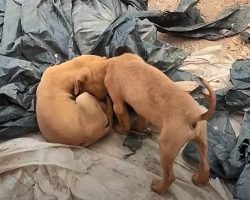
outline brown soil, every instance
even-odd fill
[[[185,49],[187,52],[191,53],[197,50],[210,46],[219,45],[223,45],[223,53],[231,55],[234,59],[245,58],[250,58],[250,44],[245,42],[240,39],[239,34],[233,37],[225,38],[215,41],[209,41],[201,39],[195,39],[176,37],[171,35],[159,33],[159,39],[167,42],[174,46]],[[246,5],[250,6],[250,0],[209,0],[211,1],[200,0],[201,1],[197,4],[197,8],[201,11],[202,16],[206,21],[210,21],[212,19],[216,18],[216,16],[220,14],[220,12],[227,8],[234,6],[241,5]],[[173,11],[177,6],[180,0],[149,0],[149,9],[160,10],[166,10]]]

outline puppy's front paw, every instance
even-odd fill
[[[115,131],[120,134],[127,134],[128,132],[128,130],[126,128],[119,124],[118,123],[115,127]]]
[[[193,175],[192,180],[193,184],[199,187],[203,186],[207,184],[209,180],[209,173],[202,173],[204,174],[198,173],[197,172]]]
[[[151,189],[155,192],[159,194],[163,193],[165,189],[165,185],[163,180],[159,179],[154,179],[151,184]]]

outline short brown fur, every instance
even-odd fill
[[[107,96],[107,91],[104,85],[104,78],[106,71],[107,63],[107,59],[103,57],[88,55],[82,55],[59,65],[48,68],[44,73],[38,86],[36,94],[37,96],[36,111],[38,124],[41,132],[49,142],[61,143],[65,144],[86,146],[90,145],[107,134],[111,131],[113,113],[111,101]]]
[[[180,150],[188,141],[192,140],[195,144],[200,155],[200,163],[198,168],[198,172],[193,175],[193,184],[200,186],[206,184],[209,178],[209,167],[207,159],[207,136],[206,121],[214,112],[216,103],[215,99],[215,95],[211,87],[203,80],[204,83],[210,93],[210,101],[209,110],[204,114],[200,106],[188,93],[184,91],[159,70],[143,61],[140,57],[132,54],[123,54],[123,55],[109,59],[105,80],[105,84],[113,103],[113,109],[119,121],[115,128],[117,132],[123,133],[127,133],[130,128],[130,121],[126,105],[127,104],[131,106],[139,116],[137,121],[138,129],[142,129],[142,124],[148,121],[157,126],[161,131],[159,137],[160,154],[162,166],[164,170],[164,174],[162,179],[154,179],[151,186],[152,190],[158,193],[165,192],[175,179],[173,168],[173,162]]]

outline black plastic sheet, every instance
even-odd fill
[[[10,0],[6,2],[3,0],[0,3],[0,29],[1,27],[0,67],[0,139],[7,139],[23,135],[23,134],[38,130],[35,112],[35,91],[43,72],[48,66],[63,62],[80,54],[88,54],[92,48],[101,33],[119,16],[124,12],[128,10],[133,11],[147,9],[147,1],[143,0],[139,1],[135,0],[125,1],[109,1],[105,0],[101,1],[96,0],[90,1],[69,1],[65,0],[55,1],[28,0],[24,1],[20,0]]]
[[[231,169],[229,168],[227,163],[224,162],[227,161],[229,155],[235,145],[236,141],[236,137],[232,134],[228,134],[227,128],[232,129],[231,125],[227,118],[224,117],[225,113],[216,112],[215,117],[214,117],[213,121],[208,123],[208,158],[211,172],[212,172],[214,176],[219,176],[220,178],[227,179],[231,179],[236,178],[239,176],[239,172],[237,172],[238,174],[234,176],[230,176],[227,174],[231,173]],[[195,160],[198,160],[198,154],[195,147],[192,143],[190,143],[185,147],[184,151],[184,155],[189,157]],[[225,122],[224,121],[226,120],[227,127],[224,126]]]
[[[10,0],[5,3],[3,31],[1,39],[0,58],[0,122],[0,139],[6,139],[19,136],[29,132],[38,130],[35,112],[35,93],[37,85],[42,75],[43,70],[50,65],[66,60],[74,56],[76,51],[74,47],[74,42],[72,38],[73,32],[70,20],[72,6],[70,1],[59,1],[55,2],[49,1],[30,0],[24,1],[14,1]],[[4,5],[5,1],[1,1],[0,5]]]
[[[192,9],[187,11],[186,13],[172,12],[167,12],[161,17],[161,21],[154,20],[159,31],[168,33],[180,36],[194,38],[203,38],[209,40],[216,40],[220,38],[234,35],[243,31],[247,28],[250,20],[250,6],[244,7],[238,7],[230,8],[222,12],[218,17],[210,22],[205,22],[198,13],[193,11]]]
[[[208,124],[208,158],[211,171],[214,175],[229,181],[235,184],[234,197],[242,200],[246,200],[250,199],[250,194],[249,190],[250,184],[249,178],[250,170],[250,112],[248,111],[250,106],[249,102],[250,94],[249,82],[250,80],[250,60],[238,60],[233,65],[231,72],[231,80],[233,84],[233,88],[222,90],[217,92],[217,101],[219,105],[215,114]],[[229,118],[229,111],[243,111],[246,110],[243,121],[241,124],[240,133],[238,138],[236,138],[231,124]],[[198,160],[198,154],[193,144],[189,143],[185,148],[183,152],[184,155],[195,160]]]
[[[228,91],[225,97],[226,103],[227,108],[230,110],[241,110],[246,109],[250,107],[250,59],[248,60],[239,60],[233,64],[231,71],[231,82],[233,83],[233,87]]]
[[[111,56],[127,51],[139,54],[149,62],[163,69],[171,69],[179,66],[186,57],[186,53],[182,50],[171,46],[157,39],[157,31],[153,23],[148,20],[151,16],[158,15],[159,11],[145,11],[147,8],[147,0],[132,0],[114,1],[100,0],[85,1],[77,0],[72,2],[64,0],[56,1],[26,0],[27,1],[15,0],[10,0],[6,2],[2,0],[0,4],[0,10],[4,16],[4,23],[0,26],[3,28],[0,52],[1,55],[0,60],[0,107],[2,111],[0,115],[0,139],[7,139],[18,136],[22,136],[25,133],[38,130],[35,112],[35,91],[43,72],[48,66],[60,63],[81,54],[93,54]]]
[[[240,34],[241,38],[248,43],[250,42],[250,30],[246,31],[242,31]]]
[[[15,137],[22,136],[26,133],[38,130],[35,112],[35,91],[43,72],[48,66],[60,63],[81,54],[89,54],[104,55],[110,57],[126,52],[132,52],[140,55],[148,62],[161,69],[174,80],[198,80],[196,76],[178,69],[187,55],[184,51],[161,41],[157,40],[157,30],[181,36],[214,40],[241,32],[243,36],[250,20],[250,8],[246,6],[228,9],[211,22],[205,22],[196,8],[197,0],[181,0],[175,12],[147,11],[147,0],[88,0],[84,1],[78,0],[73,1],[63,0],[54,1],[30,0],[0,0],[0,37],[1,41],[0,52],[0,139],[9,139]],[[246,113],[245,120],[241,129],[241,135],[237,140],[234,136],[233,130],[228,118],[228,111],[247,110],[249,106],[249,73],[249,60],[236,62],[231,72],[231,76],[234,88],[217,91],[218,106],[217,111],[208,128],[209,145],[209,159],[212,171],[217,176],[228,179],[238,179],[235,195],[239,197],[248,197],[246,186],[250,186],[246,179],[249,166],[248,157],[237,161],[242,154],[249,155],[249,149],[249,113]],[[187,147],[185,152],[192,152]]]
[[[169,70],[176,67],[180,65],[186,57],[186,53],[182,50],[165,43],[157,40],[157,31],[155,26],[146,18],[156,14],[153,12],[147,11],[139,12],[127,12],[122,15],[108,27],[105,31],[99,38],[99,39],[94,47],[91,52],[92,54],[106,56],[110,57],[121,54],[125,52],[130,52],[135,53],[141,56],[145,60],[153,65],[162,69]]]
[[[91,51],[94,45],[96,44],[99,37],[111,23],[117,19],[122,14],[127,11],[140,11],[147,10],[147,0],[125,0],[121,1],[113,0],[107,1],[109,0],[96,1],[98,0],[90,1],[83,1],[77,0],[74,5],[72,12],[72,18],[74,26],[74,33],[76,42],[81,54],[83,54]],[[134,39],[131,40],[134,42]]]

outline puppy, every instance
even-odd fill
[[[67,144],[88,146],[109,133],[112,126],[112,118],[113,113],[111,101],[107,96],[107,91],[104,85],[104,80],[107,64],[107,59],[103,57],[88,55],[82,55],[59,65],[48,68],[44,73],[38,86],[36,93],[37,97],[36,108],[37,119],[40,130],[46,139],[50,142]],[[101,100],[105,100],[105,102],[99,101]]]
[[[174,160],[182,147],[189,141],[193,141],[197,148],[200,156],[200,161],[197,174],[196,172],[192,178],[194,185],[201,186],[207,183],[209,178],[209,167],[207,159],[207,137],[206,120],[212,116],[215,110],[216,102],[216,98],[214,92],[210,86],[204,81],[203,82],[210,94],[210,102],[208,111],[204,113],[199,104],[188,93],[184,91],[159,70],[143,61],[140,57],[132,54],[123,54],[123,55],[109,59],[105,80],[104,80],[109,94],[113,102],[113,109],[118,119],[119,123],[115,126],[115,130],[120,133],[127,133],[130,128],[130,122],[126,104],[130,105],[138,115],[135,127],[139,130],[145,128],[146,120],[157,126],[161,131],[159,137],[159,142],[161,162],[163,168],[164,174],[162,179],[153,179],[151,186],[152,190],[158,193],[165,192],[175,179],[173,168]]]

